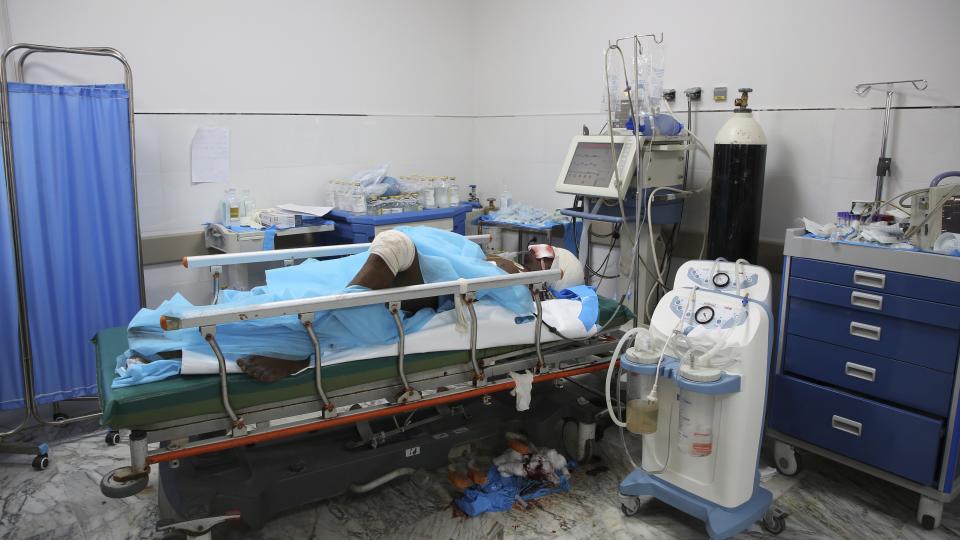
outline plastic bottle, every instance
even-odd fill
[[[220,202],[219,213],[218,217],[220,222],[225,225],[229,224],[229,190],[225,190],[223,197]]]
[[[253,199],[251,194],[251,190],[245,189],[243,191],[241,215],[242,217],[251,218],[255,212],[255,203]]]
[[[512,206],[512,195],[508,190],[504,190],[500,196],[500,209],[504,210]]]
[[[449,206],[449,186],[447,181],[447,177],[442,177],[437,181],[435,194],[436,200],[436,204],[438,208],[445,208]]]
[[[460,191],[459,187],[456,183],[456,178],[451,176],[448,190],[449,206],[454,207],[459,206],[461,201],[460,196]]]

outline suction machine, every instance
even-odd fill
[[[614,423],[626,430],[623,447],[635,469],[619,484],[624,514],[631,515],[639,510],[641,496],[651,496],[704,521],[710,538],[727,538],[747,529],[759,519],[768,531],[778,533],[784,529],[784,516],[771,509],[772,494],[759,484],[758,462],[763,428],[769,358],[772,349],[771,278],[767,270],[741,260],[736,262],[716,261],[689,261],[679,268],[674,288],[659,301],[649,326],[629,330],[617,346],[614,357],[620,359],[617,387],[626,379],[626,402],[615,410],[611,392],[617,362],[611,362],[607,380],[607,408]],[[628,442],[642,444],[642,460],[637,464]]]

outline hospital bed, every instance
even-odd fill
[[[196,534],[228,521],[257,529],[279,512],[350,491],[363,492],[413,470],[442,467],[453,450],[505,431],[525,431],[533,440],[567,448],[578,458],[587,455],[601,409],[557,384],[534,386],[532,410],[519,415],[506,391],[515,388],[509,372],[533,371],[535,383],[568,379],[606,369],[620,326],[630,321],[633,314],[616,302],[601,297],[599,320],[605,328],[589,339],[544,342],[540,294],[546,283],[559,278],[559,269],[268,303],[252,307],[198,310],[163,319],[165,329],[197,328],[218,360],[218,376],[181,376],[140,386],[112,388],[117,357],[128,348],[126,328],[103,329],[95,338],[103,422],[114,430],[129,430],[130,465],[107,473],[100,482],[103,494],[117,498],[132,496],[148,486],[150,467],[158,464],[160,515],[163,527]],[[272,317],[295,314],[312,340],[321,369],[310,369],[274,383],[262,383],[243,374],[229,374],[216,337],[217,325]],[[394,315],[400,337],[393,356],[325,365],[311,324],[316,311],[379,304]],[[469,312],[470,349],[405,355],[405,337],[398,313],[401,300],[460,294]],[[473,306],[478,291],[514,285],[528,286],[535,300],[537,320],[532,344],[478,349],[476,336],[483,331]],[[184,266],[219,268],[231,264],[349,255],[367,248],[362,244],[186,258]],[[483,242],[489,236],[471,238]]]

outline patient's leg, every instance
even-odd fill
[[[398,265],[396,274],[380,255],[375,254],[376,249],[372,246],[370,255],[349,285],[358,285],[373,290],[379,290],[388,288],[423,284],[424,280],[420,268],[418,255],[414,252],[411,262],[407,259]],[[294,361],[262,356],[251,356],[237,360],[238,366],[247,374],[264,382],[271,382],[290,376],[308,365],[309,360]],[[401,308],[406,311],[415,311],[427,307],[437,308],[437,298],[425,298],[405,301],[401,302]],[[378,248],[383,248],[375,238],[374,245]],[[393,236],[403,233],[395,232]],[[397,265],[396,257],[393,264]]]
[[[301,360],[287,360],[263,356],[255,355],[248,357],[237,359],[237,364],[245,373],[254,378],[263,382],[273,382],[287,377],[309,366],[309,358]]]

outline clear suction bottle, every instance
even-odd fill
[[[679,395],[679,423],[678,448],[682,453],[695,457],[706,457],[712,454],[714,443],[713,430],[715,402],[715,396],[686,388],[681,383]],[[691,362],[684,362],[680,371],[681,378],[694,383],[714,382],[720,379],[723,374],[718,369],[706,367],[694,367]]]
[[[634,434],[641,435],[649,435],[657,431],[659,409],[658,400],[649,398],[654,385],[659,353],[653,346],[648,336],[639,336],[635,346],[627,350],[626,357],[628,365],[623,366],[627,372],[627,389],[626,424],[627,430]]]

